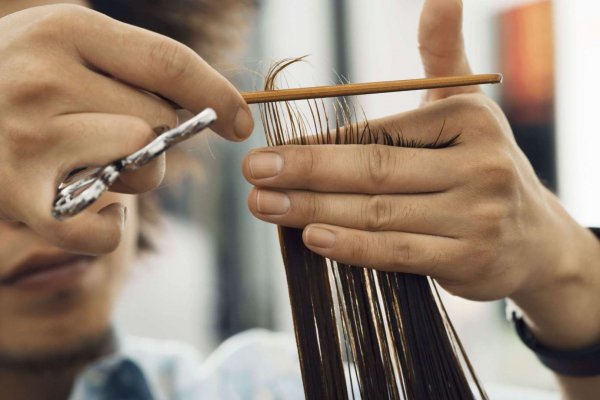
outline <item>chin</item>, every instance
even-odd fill
[[[59,294],[55,294],[45,309],[29,309],[27,313],[19,312],[14,312],[10,315],[3,314],[0,318],[11,322],[0,329],[0,364],[9,360],[15,362],[19,360],[27,365],[44,360],[53,364],[69,363],[67,360],[100,356],[105,351],[106,343],[112,331],[111,318],[113,304],[111,292],[107,289],[88,296],[75,295],[69,291]]]
[[[66,316],[62,318],[51,318],[12,324],[10,329],[2,329],[0,336],[0,367],[4,364],[34,368],[38,367],[42,369],[68,367],[95,359],[110,352],[114,346],[114,334],[110,320],[106,317],[107,313],[76,315]]]

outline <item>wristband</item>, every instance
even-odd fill
[[[585,348],[573,350],[561,350],[553,349],[542,344],[537,340],[527,327],[522,318],[513,313],[512,318],[518,335],[523,342],[529,349],[533,351],[542,364],[553,371],[562,375],[578,377],[590,377],[600,375],[600,343]]]

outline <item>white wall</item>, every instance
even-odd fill
[[[600,69],[600,3],[587,0],[556,0],[555,20],[557,28],[557,103],[559,174],[559,191],[564,203],[570,212],[583,224],[590,226],[600,226],[600,158],[597,154],[600,148],[599,107],[600,82],[597,80]]]

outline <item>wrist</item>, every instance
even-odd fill
[[[547,346],[559,349],[571,349],[584,347],[600,342],[600,240],[589,230],[580,226],[559,206],[556,229],[546,233],[559,239],[552,246],[560,250],[547,265],[541,266],[511,298],[522,313],[525,322],[536,339]]]
[[[532,351],[533,351],[541,363],[560,376],[564,378],[568,377],[587,378],[600,376],[600,343],[596,343],[590,346],[577,348],[572,350],[560,349],[549,347],[540,342],[531,332],[518,312],[512,311],[510,316],[515,326],[516,332],[523,343]]]

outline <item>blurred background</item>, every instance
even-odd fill
[[[252,138],[243,144],[229,144],[214,135],[203,136],[187,147],[186,152],[201,162],[201,175],[158,190],[166,213],[156,254],[143,256],[119,307],[118,321],[133,334],[186,341],[206,355],[228,336],[250,328],[260,327],[291,332],[292,328],[286,285],[275,228],[252,218],[245,205],[249,187],[240,174],[240,160],[249,149],[266,145],[262,129],[258,125]],[[585,226],[600,225],[600,187],[598,183],[600,135],[596,134],[595,98],[599,88],[593,74],[600,69],[600,3],[583,0],[464,0],[466,47],[475,73],[503,72],[505,84],[484,89],[504,107],[518,141],[531,160],[541,179],[560,195],[569,211]],[[355,82],[423,77],[417,46],[417,29],[422,0],[259,0],[248,32],[246,49],[235,62],[216,66],[243,90],[260,89],[266,68],[276,60],[310,54],[309,62],[288,72],[289,86],[327,84],[343,78]],[[552,378],[517,339],[510,324],[505,319],[503,302],[473,303],[448,296],[447,305],[478,373],[486,385],[513,385],[553,390]],[[371,119],[418,107],[421,93],[367,95],[354,100]]]

